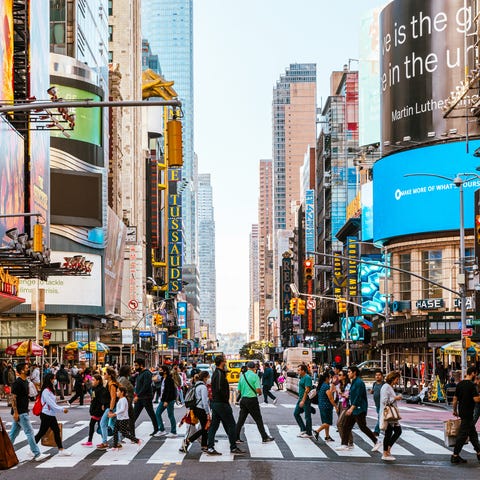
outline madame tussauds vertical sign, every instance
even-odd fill
[[[380,49],[382,112],[382,142],[388,141],[392,144],[400,141],[404,147],[411,147],[413,143],[403,142],[404,137],[410,137],[412,141],[421,142],[434,141],[435,137],[444,139],[441,134],[455,128],[461,136],[465,133],[465,118],[443,118],[443,107],[451,94],[464,78],[465,55],[464,44],[465,34],[467,41],[467,65],[473,69],[474,49],[474,38],[471,34],[475,29],[471,6],[464,7],[464,0],[395,0],[382,10],[380,18]],[[479,97],[473,91],[463,99],[463,107],[468,106]],[[475,135],[480,133],[479,126],[469,123],[469,133]]]

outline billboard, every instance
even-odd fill
[[[29,65],[30,95],[40,99],[46,98],[49,85],[49,17],[50,5],[48,0],[29,1],[29,38]],[[46,222],[44,236],[47,246],[49,246],[49,204],[50,192],[49,169],[50,164],[49,160],[50,134],[49,130],[38,130],[30,128],[29,132],[30,138],[30,211],[41,213]]]
[[[385,295],[380,293],[380,282],[384,280],[386,271],[385,267],[382,265],[384,262],[384,255],[373,254],[371,255],[362,255],[361,259],[370,263],[361,263],[359,266],[359,279],[361,286],[361,294],[362,314],[367,315],[371,315],[383,313],[385,308]]]
[[[187,302],[177,302],[177,314],[178,326],[181,328],[186,328],[187,326]],[[179,335],[181,335],[181,332],[179,332]]]
[[[392,145],[399,141],[403,146],[412,146],[411,141],[419,142],[432,141],[451,129],[457,129],[459,134],[465,135],[466,123],[464,118],[443,118],[443,107],[451,92],[456,90],[465,76],[464,53],[464,39],[467,43],[468,65],[472,70],[474,63],[475,25],[471,3],[464,9],[465,0],[395,0],[383,9],[380,18],[380,68],[382,115],[382,142],[388,142]],[[469,135],[476,135],[480,133],[480,126],[476,123],[469,123]],[[478,98],[477,94],[466,94],[464,106],[466,107]]]
[[[380,88],[379,79],[380,75],[379,56],[380,49],[379,22],[380,9],[374,9],[365,14],[361,19],[360,26],[359,53],[359,145],[366,145],[375,143],[380,141]]]
[[[77,140],[93,144],[102,147],[102,115],[101,108],[73,108],[69,110],[76,115],[74,130],[68,132],[71,140]],[[58,96],[66,100],[82,100],[89,99],[95,102],[101,100],[100,96],[90,92],[77,88],[57,84]],[[57,130],[51,130],[50,134],[53,137],[64,138],[62,132]]]
[[[24,142],[22,137],[11,127],[9,123],[0,116],[0,214],[5,214],[24,213]],[[0,244],[5,242],[4,233],[11,228],[17,227],[20,233],[24,231],[24,221],[23,217],[17,217],[13,218],[0,218]]]
[[[374,166],[373,198],[374,202],[373,219],[374,241],[405,235],[448,230],[459,230],[459,190],[454,186],[453,181],[426,175],[405,177],[406,174],[432,174],[441,175],[452,179],[460,172],[471,172],[475,175],[479,173],[476,169],[480,162],[472,153],[480,146],[480,140],[469,141],[469,153],[466,153],[466,142],[456,142],[436,145],[404,151],[380,159]],[[480,187],[480,179],[466,175],[463,179],[472,178],[464,184],[465,228],[473,228],[474,191]]]
[[[305,192],[305,249],[308,257],[308,252],[315,252],[315,211],[314,207],[315,199],[314,201],[315,191],[310,189]]]
[[[47,282],[41,281],[40,288],[45,288],[45,304],[48,311],[48,305],[74,306],[73,312],[77,306],[98,307],[102,307],[102,257],[98,255],[79,252],[51,251],[51,261],[65,263],[64,257],[72,257],[76,255],[85,256],[88,260],[93,262],[91,273],[89,276],[53,276],[49,278]],[[20,296],[26,299],[26,304],[31,304],[32,292],[36,289],[37,279],[21,279],[20,284]],[[66,311],[64,313],[70,313]]]
[[[2,0],[0,3],[0,85],[0,100],[13,101],[13,48],[14,44],[13,27],[13,0]]]

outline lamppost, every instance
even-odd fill
[[[460,241],[459,264],[459,269],[457,279],[459,289],[458,293],[460,302],[461,316],[461,333],[460,337],[461,347],[461,363],[462,379],[465,374],[467,366],[467,351],[463,342],[463,332],[466,328],[466,285],[465,262],[466,255],[465,246],[464,206],[464,192],[463,187],[464,183],[476,178],[480,178],[480,175],[473,173],[459,173],[453,178],[447,177],[442,175],[429,173],[412,173],[403,175],[406,177],[419,176],[425,176],[434,177],[447,180],[455,185],[459,190],[459,217]],[[468,177],[464,179],[461,177]]]

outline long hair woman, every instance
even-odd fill
[[[105,372],[105,376],[107,393],[107,408],[105,409],[100,421],[101,432],[102,438],[102,443],[96,446],[99,449],[105,449],[109,448],[108,439],[108,432],[109,418],[108,414],[110,411],[114,411],[117,401],[117,390],[118,384],[116,375],[116,371],[112,368],[108,367]]]
[[[349,395],[350,385],[348,377],[346,371],[342,370],[338,374],[338,383],[336,387],[336,391],[338,399],[337,408],[337,428],[340,434],[341,438],[343,438],[343,434],[346,415],[345,412],[350,407],[349,400]],[[348,446],[353,447],[353,435],[350,431],[348,439]]]
[[[325,441],[333,441],[329,433],[330,426],[333,424],[333,408],[336,406],[334,397],[330,385],[331,376],[329,372],[321,374],[318,378],[318,386],[317,390],[318,394],[318,403],[322,424],[317,430],[313,432],[317,441],[319,437],[319,433],[323,430],[325,430]]]
[[[56,402],[55,391],[55,375],[51,373],[47,373],[44,378],[41,390],[41,396],[42,410],[40,416],[40,426],[39,430],[35,436],[35,441],[37,444],[50,428],[53,433],[55,441],[59,451],[59,455],[64,456],[70,456],[71,452],[63,448],[62,440],[59,427],[56,416],[57,413],[68,413],[68,409],[58,405]]]
[[[380,394],[380,412],[382,412],[387,404],[397,406],[397,400],[401,400],[402,396],[395,393],[394,388],[398,383],[400,378],[400,372],[390,372],[386,377],[386,382],[381,389]],[[383,426],[385,433],[383,444],[384,454],[383,452],[382,460],[387,461],[393,461],[396,459],[391,454],[391,448],[401,435],[402,431],[401,427],[398,421],[387,421]]]

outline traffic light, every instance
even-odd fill
[[[297,312],[298,298],[295,297],[290,299],[290,312],[294,314],[298,313]]]
[[[463,337],[463,347],[464,349],[468,349],[472,346],[472,342],[470,337]]]
[[[40,317],[40,329],[42,330],[46,328],[47,320],[47,316],[45,314],[41,314]]]
[[[154,313],[154,325],[161,326],[163,323],[163,316],[160,314],[156,313],[155,315]]]
[[[302,315],[305,314],[306,302],[305,300],[299,298],[298,301],[297,305],[298,305],[297,311],[298,315]]]
[[[337,305],[337,313],[345,313],[347,309],[347,305],[343,298],[341,298],[336,301]]]
[[[312,259],[308,259],[304,261],[304,278],[306,282],[307,282],[313,279],[314,275],[313,271],[314,267],[314,263]]]
[[[33,251],[36,252],[43,252],[43,227],[41,224],[37,223],[33,225]]]

